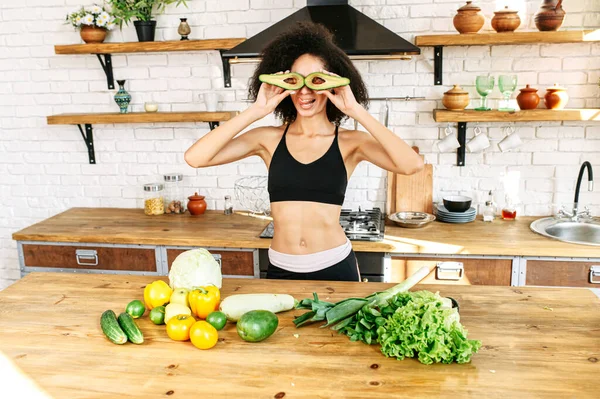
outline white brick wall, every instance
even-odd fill
[[[47,126],[46,115],[70,112],[109,112],[117,109],[97,59],[93,56],[54,55],[53,44],[80,43],[78,33],[63,23],[65,14],[87,3],[81,0],[0,0],[0,202],[4,211],[0,220],[0,289],[19,278],[16,246],[11,233],[73,206],[100,207],[140,207],[141,184],[160,179],[165,172],[184,172],[187,191],[205,194],[210,208],[223,208],[223,195],[232,194],[235,180],[241,176],[267,173],[265,166],[255,157],[234,164],[196,170],[186,166],[182,152],[209,130],[205,123],[105,125],[94,125],[97,165],[88,165],[87,151],[75,126]],[[473,106],[479,104],[473,81],[477,75],[491,71],[495,76],[511,71],[519,76],[519,88],[528,83],[541,90],[556,82],[568,88],[571,106],[600,107],[600,43],[581,44],[449,47],[444,48],[444,86],[433,86],[433,50],[426,47],[412,61],[361,61],[356,63],[373,96],[426,96],[426,101],[391,102],[390,128],[412,145],[418,145],[427,162],[435,164],[434,199],[439,200],[444,194],[465,193],[482,202],[491,188],[499,203],[503,200],[502,176],[511,171],[520,172],[522,213],[541,216],[553,211],[556,203],[572,201],[574,183],[581,161],[588,160],[600,168],[600,127],[597,123],[549,122],[515,124],[524,145],[503,154],[497,144],[504,136],[502,123],[479,124],[493,144],[483,153],[467,155],[465,168],[455,167],[455,153],[439,153],[435,144],[446,126],[433,122],[431,109],[441,106],[441,95],[455,82],[470,92]],[[224,89],[220,59],[216,52],[115,54],[113,60],[115,77],[127,80],[126,87],[133,97],[131,109],[142,112],[144,101],[157,101],[161,110],[204,110],[199,94],[214,90],[221,94],[223,109],[245,109],[246,84],[253,71],[253,65],[236,65],[233,69],[233,89]],[[255,34],[307,4],[305,0],[190,0],[187,8],[170,6],[158,19],[157,40],[178,40],[177,29],[180,16],[187,16],[194,38],[245,37]],[[350,0],[350,4],[410,41],[416,34],[453,33],[452,18],[461,1],[452,0]],[[385,206],[386,173],[373,165],[360,164],[350,182],[345,207]],[[593,0],[575,0],[563,5],[568,14],[563,29],[600,28],[600,2]],[[532,16],[539,7],[539,0],[511,0],[504,2],[485,0],[478,2],[488,17],[483,30],[491,30],[489,19],[494,9],[505,4],[521,9],[522,29],[536,30]],[[111,32],[108,42],[137,41],[133,26]],[[600,194],[581,191],[581,201],[592,206],[593,213],[600,214]],[[370,110],[377,115],[382,104],[373,101]],[[496,88],[490,99],[495,107],[500,95]],[[256,125],[277,123],[270,116]],[[468,124],[467,136],[472,138],[474,124]]]

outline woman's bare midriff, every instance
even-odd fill
[[[324,251],[344,244],[347,239],[345,234],[339,223],[339,217],[342,206],[313,202],[287,201],[271,203],[271,213],[274,223],[274,234],[271,246],[273,250],[287,254],[300,255]]]

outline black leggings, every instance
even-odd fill
[[[274,265],[269,262],[266,279],[273,279],[307,280],[349,281],[360,281],[360,274],[358,269],[358,265],[354,251],[352,249],[348,256],[344,259],[336,264],[321,270],[313,272],[299,273],[288,271],[280,268]]]

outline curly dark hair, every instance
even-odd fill
[[[324,64],[324,69],[350,79],[350,87],[358,103],[366,107],[368,103],[368,95],[366,87],[359,73],[348,56],[334,43],[332,34],[325,26],[311,22],[300,22],[287,31],[279,35],[268,44],[261,52],[262,59],[250,81],[249,88],[249,98],[255,102],[261,85],[258,75],[275,73],[281,71],[290,70],[294,62],[301,56],[305,54],[310,54],[321,59]],[[297,112],[290,97],[286,97],[275,109],[275,115],[282,119],[284,123],[291,123],[297,118]],[[329,121],[339,125],[347,116],[328,100],[326,107],[326,113]]]

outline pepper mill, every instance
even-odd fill
[[[191,32],[191,28],[187,22],[187,18],[180,18],[180,23],[178,28],[178,32],[181,36],[181,40],[189,40],[188,36]]]

